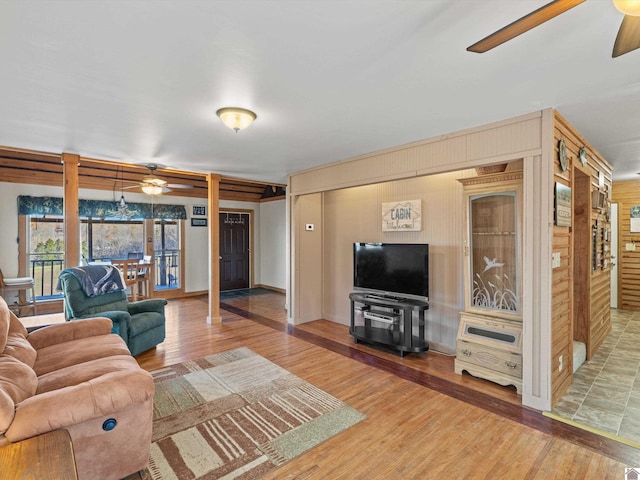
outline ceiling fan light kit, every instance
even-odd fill
[[[219,109],[216,113],[217,115],[225,125],[237,132],[248,127],[257,117],[255,113],[247,109],[236,107],[227,107]]]
[[[160,166],[154,163],[150,163],[142,165],[149,170],[149,173],[142,178],[140,182],[134,182],[135,186],[124,187],[128,189],[133,188],[140,188],[143,193],[150,195],[159,195],[165,193],[171,192],[173,188],[184,189],[194,189],[193,185],[181,183],[170,183],[162,177],[157,176],[155,172]]]
[[[143,183],[144,183],[161,187],[165,186],[167,183],[167,181],[161,178],[157,177],[153,174],[143,177]]]
[[[613,0],[615,7],[622,13],[626,15],[636,16],[640,16],[640,0]]]
[[[162,186],[151,183],[146,183],[141,186],[142,191],[146,194],[151,195],[157,195],[162,194],[163,190]]]

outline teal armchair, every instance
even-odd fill
[[[95,317],[106,317],[112,320],[113,325],[112,332],[122,336],[133,356],[150,349],[164,341],[165,337],[165,306],[168,302],[163,298],[142,300],[135,302],[128,302],[125,290],[115,290],[88,296],[80,281],[72,269],[65,269],[60,273],[58,287],[64,294],[64,308],[66,320],[71,320]],[[79,267],[90,272],[92,266]]]

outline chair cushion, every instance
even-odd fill
[[[38,382],[36,394],[40,394],[70,386],[74,386],[109,373],[120,371],[138,371],[140,368],[137,362],[130,354],[96,359],[59,369],[40,376]]]
[[[0,435],[4,433],[12,423],[15,413],[15,404],[16,404],[34,395],[37,388],[37,378],[34,370],[11,355],[2,354],[0,357]]]
[[[129,336],[134,337],[154,328],[165,324],[165,319],[162,314],[155,312],[142,312],[131,316],[131,321],[129,327]]]
[[[31,368],[34,366],[37,354],[35,349],[25,337],[19,335],[11,334],[8,337],[4,352],[4,354],[12,356],[26,365]]]
[[[23,286],[26,287],[30,287],[34,285],[34,279],[30,277],[19,277],[15,278],[2,278],[6,286],[17,287]]]
[[[4,354],[9,355],[24,363],[29,367],[33,367],[36,357],[36,352],[27,339],[27,332],[24,326],[11,310],[10,312],[5,301],[0,296],[0,354]]]
[[[37,375],[41,376],[52,371],[83,363],[94,359],[107,357],[114,355],[130,355],[130,352],[121,337],[112,334],[108,334],[74,340],[45,347],[37,351],[37,357],[34,369]]]

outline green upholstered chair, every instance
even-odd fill
[[[65,319],[70,320],[95,317],[106,317],[112,320],[113,324],[112,332],[122,336],[133,356],[150,349],[165,340],[165,316],[164,311],[167,301],[163,298],[142,300],[135,302],[128,302],[126,291],[122,290],[113,291],[92,296],[87,295],[76,275],[69,269],[64,269],[59,276],[59,288],[64,294]],[[88,270],[92,267],[81,267]]]

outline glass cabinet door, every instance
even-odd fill
[[[470,273],[471,277],[470,294],[470,307],[492,310],[499,312],[519,313],[519,265],[517,225],[517,191],[509,191],[487,194],[469,196],[469,211]]]

